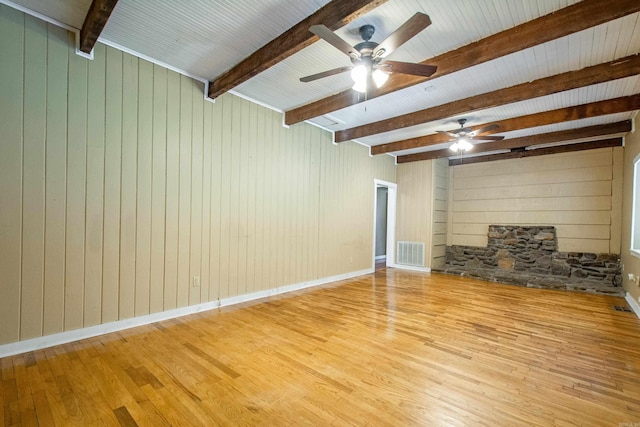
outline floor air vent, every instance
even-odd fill
[[[614,305],[612,307],[615,311],[626,312],[631,312],[633,311],[629,308],[624,306],[620,306]]]
[[[424,252],[425,245],[421,242],[409,242],[399,241],[397,251],[397,263],[403,265],[413,266],[420,267],[424,267],[425,263],[424,258]]]

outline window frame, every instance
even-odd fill
[[[636,257],[640,258],[640,196],[637,195],[640,190],[640,153],[633,159],[633,170],[632,193],[632,202],[630,244],[630,254]],[[636,239],[636,231],[638,235]]]

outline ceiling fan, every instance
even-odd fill
[[[484,141],[499,141],[504,139],[504,136],[491,136],[487,135],[498,129],[500,125],[494,124],[488,125],[474,131],[470,128],[465,128],[464,126],[468,119],[463,118],[458,120],[461,128],[453,131],[437,131],[440,133],[446,134],[451,137],[450,142],[454,142],[450,148],[454,151],[468,151],[473,147],[469,140]]]
[[[374,25],[364,25],[358,31],[364,41],[352,46],[324,25],[314,25],[310,27],[310,31],[350,57],[352,65],[341,67],[300,78],[300,82],[309,82],[348,71],[350,71],[354,84],[353,89],[360,92],[365,92],[373,85],[380,88],[386,81],[390,73],[408,74],[429,77],[437,70],[436,66],[387,60],[385,57],[431,24],[429,16],[423,13],[418,12],[381,43],[370,41],[375,31]]]

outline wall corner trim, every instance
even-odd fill
[[[625,299],[631,308],[638,318],[640,318],[640,305],[635,301],[631,295],[627,292],[625,296]]]
[[[374,268],[367,269],[319,279],[279,287],[263,291],[256,292],[170,310],[93,326],[21,341],[0,345],[0,358],[6,357],[81,340],[149,324],[156,322],[184,316],[223,307],[256,300],[267,297],[295,291],[374,273]]]

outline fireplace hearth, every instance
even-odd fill
[[[455,245],[446,247],[446,263],[442,269],[434,270],[452,274],[461,275],[491,281],[535,288],[570,290],[621,296],[623,295],[620,258],[618,254],[573,252],[561,252],[557,250],[557,239],[555,226],[528,226],[490,225],[488,231],[488,247],[476,247]]]

